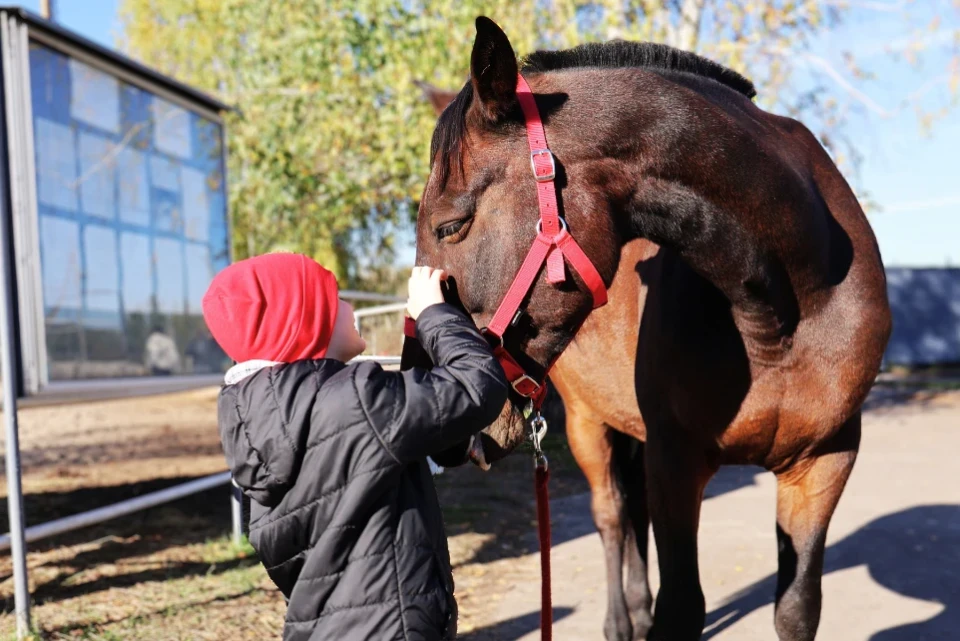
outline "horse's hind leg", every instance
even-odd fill
[[[632,624],[634,641],[645,640],[653,622],[652,615],[653,600],[648,579],[649,526],[650,520],[647,500],[644,455],[644,443],[626,434],[618,433],[613,435],[614,454],[627,506],[627,524],[625,549],[626,583],[625,589],[626,601]]]
[[[697,535],[703,491],[718,467],[686,431],[673,425],[659,425],[655,427],[648,422],[646,456],[649,507],[659,559],[661,586],[656,598],[653,626],[648,637],[649,641],[697,641],[701,636],[705,619],[705,601],[699,578]]]
[[[614,433],[612,429],[585,413],[578,412],[576,406],[567,406],[567,432],[569,445],[591,488],[593,518],[601,537],[606,565],[608,596],[607,612],[604,627],[604,633],[607,641],[633,641],[633,633],[623,587],[623,569],[627,524],[623,495],[618,481],[611,440]]]
[[[827,529],[855,461],[860,442],[861,418],[859,413],[842,426],[834,436],[818,448],[812,456],[801,460],[777,475],[778,487],[777,513],[778,573],[776,596],[775,625],[780,641],[811,641],[815,638],[821,612],[821,581]]]

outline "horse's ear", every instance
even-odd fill
[[[477,34],[471,57],[471,78],[475,95],[479,99],[477,103],[484,116],[491,120],[497,120],[512,109],[516,104],[516,90],[518,71],[516,56],[506,35],[497,24],[488,18],[481,16],[476,19]]]
[[[439,116],[450,103],[455,99],[458,94],[454,91],[446,91],[438,88],[429,83],[418,80],[414,80],[414,84],[422,91],[424,95],[430,102],[437,116]]]

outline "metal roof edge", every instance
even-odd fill
[[[68,41],[75,46],[86,50],[95,55],[100,56],[132,73],[143,76],[169,90],[216,111],[227,112],[236,111],[233,107],[208,94],[193,88],[128,57],[114,50],[99,44],[75,32],[53,22],[45,19],[20,6],[0,5],[0,12],[16,15],[33,29],[37,29]]]

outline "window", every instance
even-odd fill
[[[229,262],[229,244],[220,124],[39,43],[30,42],[30,61],[44,328],[50,381],[140,375],[221,372],[229,363],[201,321],[200,300],[214,274]]]

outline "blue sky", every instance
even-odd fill
[[[822,33],[813,44],[812,53],[837,64],[844,50],[854,50],[860,63],[875,73],[877,79],[863,88],[872,106],[860,108],[851,118],[850,135],[864,157],[860,184],[883,209],[870,217],[888,266],[960,266],[960,164],[957,160],[957,149],[960,145],[960,105],[939,121],[928,138],[923,136],[912,108],[897,109],[904,96],[923,87],[927,80],[943,73],[949,59],[935,47],[946,43],[944,35],[928,38],[931,46],[919,68],[892,60],[885,48],[901,44],[908,33],[900,6],[906,3],[889,0],[865,0],[858,3],[872,8],[854,11],[839,27]],[[112,46],[119,31],[118,0],[56,0],[57,22],[102,44]],[[937,6],[950,6],[948,0],[927,0],[909,5],[915,24],[924,25],[933,17]],[[944,12],[941,34],[960,28],[960,11]],[[925,103],[944,102],[945,89],[939,88],[926,94]],[[22,2],[25,7],[37,12],[40,0]],[[843,99],[848,95],[839,87],[834,87]]]

